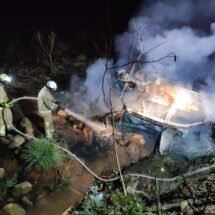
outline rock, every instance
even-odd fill
[[[27,118],[25,117],[21,120],[20,125],[22,128],[31,128],[33,130],[32,124],[30,120]]]
[[[33,207],[33,202],[29,200],[30,199],[26,196],[23,196],[22,199],[23,204],[24,204],[29,207]]]
[[[128,139],[129,139],[130,142],[133,142],[137,144],[144,145],[145,143],[145,141],[142,135],[135,133],[131,133],[133,134],[130,134]]]
[[[5,169],[4,168],[0,168],[0,178],[3,178],[5,174]]]
[[[151,155],[151,153],[153,153],[155,145],[155,143],[150,142],[146,141],[145,136],[141,134],[133,133],[131,133],[126,135],[128,140],[127,146],[128,145],[127,149],[131,157],[138,159],[141,158]]]
[[[20,136],[21,135],[18,135],[14,136],[12,139],[11,137],[11,142],[9,148],[13,148],[11,149],[16,148],[17,148],[21,146],[25,141],[24,137]]]
[[[127,151],[129,155],[132,160],[137,161],[140,157],[140,151],[138,145],[134,143],[133,143],[129,144],[129,146],[127,147]]]
[[[12,197],[8,198],[7,201],[8,203],[12,203],[15,202],[15,199]]]
[[[184,215],[193,215],[194,213],[194,212],[190,206],[189,205],[187,201],[183,201],[180,203],[181,211],[182,211]]]
[[[215,206],[213,205],[208,205],[205,210],[205,214],[213,214],[215,210]]]
[[[6,205],[5,205],[0,212],[0,215],[26,215],[26,211],[18,204],[14,203],[10,203]]]
[[[7,139],[8,138],[2,137],[0,139],[0,143],[3,144],[7,145],[8,144],[11,142]]]
[[[10,142],[13,140],[14,136],[12,134],[8,134],[7,137]]]
[[[20,125],[24,130],[25,133],[29,136],[33,136],[34,138],[34,133],[31,121],[27,118],[25,118],[27,117],[23,118],[20,124]]]
[[[13,193],[12,191],[13,196],[19,196],[24,195],[28,193],[32,190],[32,184],[26,181],[27,182],[23,182],[18,184],[14,186]]]

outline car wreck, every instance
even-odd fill
[[[211,144],[213,145],[213,140],[212,136],[213,124],[207,120],[202,102],[202,98],[200,93],[196,91],[174,83],[164,79],[158,78],[152,81],[140,81],[133,75],[128,74],[125,70],[120,70],[115,75],[114,80],[118,89],[121,91],[121,98],[125,111],[122,118],[123,124],[127,126],[127,128],[140,130],[149,141],[155,142],[159,142],[158,150],[160,154],[166,154],[173,148],[176,143],[183,146],[184,142],[189,142],[188,140],[192,138],[197,138],[196,142],[199,141],[200,146],[204,148],[205,154],[215,152]],[[204,143],[200,143],[202,139],[201,135],[204,135],[204,138],[208,140],[207,142],[209,150],[206,150]]]

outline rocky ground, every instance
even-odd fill
[[[167,158],[153,157],[150,162],[150,165],[146,165],[149,161],[148,159],[141,162],[127,169],[127,171],[132,172],[144,173],[148,172],[157,177],[157,181],[145,178],[131,178],[128,184],[130,191],[140,195],[143,200],[146,204],[146,214],[157,214],[159,204],[161,210],[165,214],[214,214],[215,210],[214,205],[215,190],[214,181],[215,177],[214,166],[214,157],[198,159],[191,164],[189,164],[182,162],[175,162],[171,159]],[[161,178],[172,178],[176,176],[173,181],[158,181]],[[184,176],[184,172],[191,173],[189,177]],[[196,171],[197,170],[196,174],[191,174]],[[204,169],[204,171],[197,171]],[[145,167],[145,170],[142,168]]]

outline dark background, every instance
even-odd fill
[[[63,43],[72,49],[72,47],[78,51],[83,52],[84,47],[91,51],[94,49],[92,43],[95,42],[101,50],[104,48],[104,44],[117,34],[126,30],[129,19],[137,12],[138,8],[143,0],[130,0],[126,1],[108,0],[57,0],[58,1],[50,0],[7,0],[1,1],[0,12],[0,24],[1,28],[0,33],[0,63],[15,62],[20,59],[21,54],[24,59],[25,55],[30,56],[34,46],[36,32],[39,31],[43,34],[48,34],[53,30],[57,35],[58,44]],[[81,49],[79,51],[77,46]]]

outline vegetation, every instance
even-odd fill
[[[62,175],[62,176],[58,178],[58,177],[50,181],[51,182],[47,184],[46,187],[49,191],[53,191],[57,189],[61,189],[62,190],[69,187],[69,185],[70,187],[72,183],[72,179],[70,177]]]
[[[119,193],[112,194],[110,198],[110,201],[104,202],[104,200],[94,198],[90,198],[83,206],[83,210],[81,211],[81,215],[131,215],[143,215],[144,209],[144,204],[137,199],[134,195],[129,194],[125,197],[124,193],[118,192]]]
[[[114,193],[111,199],[112,204],[110,207],[114,212],[114,214],[132,215],[142,215],[143,213],[144,208],[144,204],[138,201],[138,200],[135,196],[130,194],[127,196],[126,196],[122,193],[116,193],[115,195]]]
[[[23,151],[22,157],[25,161],[27,165],[26,164],[26,169],[29,171],[36,169],[42,172],[45,172],[50,171],[56,168],[57,168],[64,158],[64,153],[58,148],[55,140],[48,138],[42,138],[40,139],[34,140],[31,144],[27,145],[27,146]]]
[[[106,207],[104,202],[101,200],[93,199],[89,199],[84,205],[83,209],[80,214],[83,215],[106,215],[107,213]]]
[[[9,188],[13,187],[16,183],[17,179],[17,175],[15,173],[12,178],[7,178],[9,179],[5,178],[1,178],[0,181],[0,200],[3,200],[5,197]]]

